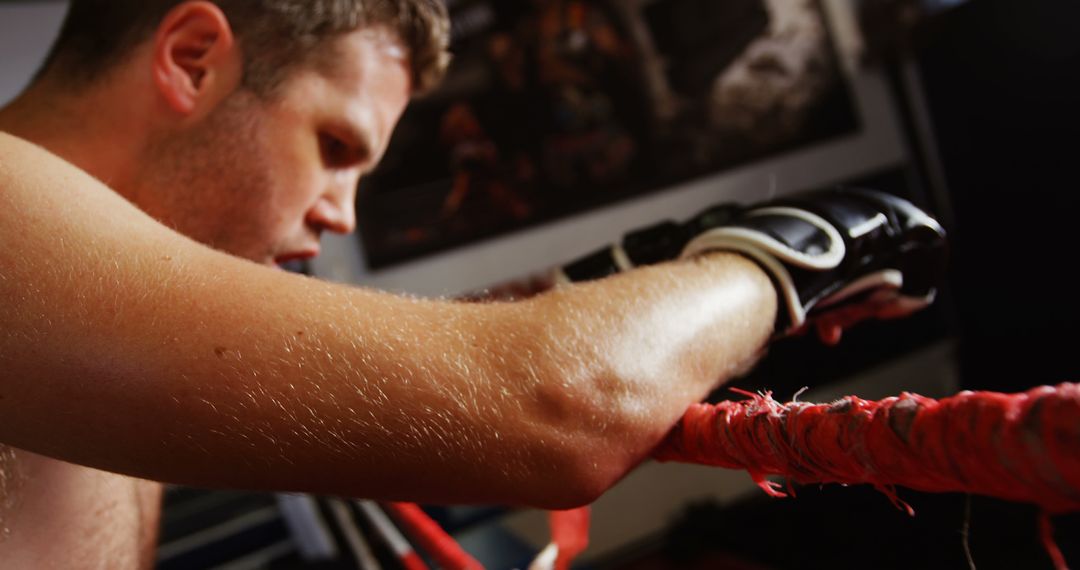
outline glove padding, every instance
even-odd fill
[[[945,232],[935,220],[909,202],[894,196],[869,190],[841,189],[801,194],[747,208],[728,204],[708,209],[684,223],[665,222],[628,234],[621,243],[594,253],[564,267],[561,277],[572,282],[602,277],[640,265],[720,251],[737,252],[757,262],[772,278],[783,306],[776,326],[777,336],[785,336],[803,327],[807,322],[830,310],[849,309],[872,298],[877,305],[887,298],[887,314],[893,317],[909,314],[931,303],[944,273]]]
[[[853,189],[823,191],[800,195],[745,209],[717,225],[696,224],[701,230],[684,248],[681,257],[686,258],[712,251],[733,251],[753,259],[770,275],[787,310],[778,320],[777,333],[782,336],[800,328],[818,314],[859,303],[873,296],[880,301],[882,291],[892,291],[890,316],[909,314],[929,305],[936,295],[936,286],[944,275],[945,233],[938,222],[906,200],[880,192]]]

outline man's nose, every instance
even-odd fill
[[[306,222],[318,230],[326,230],[341,234],[348,234],[354,231],[356,226],[355,203],[355,182],[333,184],[322,194],[308,212]]]

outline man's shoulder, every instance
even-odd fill
[[[8,150],[9,149],[17,149],[21,147],[32,146],[37,146],[25,139],[16,135],[0,130],[0,149]]]
[[[12,199],[19,188],[29,190],[23,199],[40,199],[47,200],[50,195],[63,196],[70,190],[85,190],[94,189],[111,194],[110,189],[78,165],[53,152],[48,146],[31,139],[0,130],[0,187],[4,188],[5,197]]]
[[[59,173],[57,169],[61,170],[76,168],[68,162],[39,145],[19,136],[0,130],[0,175],[0,179],[10,183],[19,178],[29,176],[31,172]]]

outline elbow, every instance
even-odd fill
[[[520,412],[514,415],[515,435],[513,449],[526,468],[515,499],[520,503],[558,511],[590,504],[616,484],[632,469],[645,459],[677,418],[678,413],[663,409],[657,414],[654,388],[659,382],[630,378],[616,372],[604,345],[580,338],[573,325],[558,326],[559,319],[549,316],[558,313],[546,304],[547,297],[529,303],[507,307],[522,312],[515,329],[527,331],[522,344],[514,344],[507,352],[510,369],[527,371],[513,376],[528,378],[532,381],[517,386],[524,394],[517,400]],[[541,360],[532,355],[545,355]],[[539,315],[528,310],[542,311]]]
[[[595,473],[574,473],[568,474],[564,472],[560,477],[549,479],[547,483],[540,485],[531,495],[527,501],[531,507],[549,510],[566,510],[592,504],[598,499],[617,482],[619,478],[608,477]]]
[[[565,444],[552,446],[543,452],[551,459],[543,462],[543,466],[534,472],[533,481],[526,483],[531,492],[525,501],[533,507],[551,510],[565,510],[591,504],[619,482],[626,474],[640,463],[643,457],[632,457],[622,448],[609,442],[577,442],[572,446]]]
[[[591,504],[615,485],[646,459],[673,422],[659,422],[642,417],[640,406],[629,405],[620,399],[588,390],[586,395],[564,385],[556,394],[548,394],[546,410],[549,414],[536,423],[542,426],[543,436],[529,438],[533,444],[530,456],[537,459],[534,470],[537,495],[533,505],[555,511]],[[598,382],[583,382],[592,387]]]

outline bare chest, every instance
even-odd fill
[[[152,566],[160,499],[160,485],[62,462],[11,448],[0,447],[0,554],[6,568],[95,568],[124,569],[147,568]]]

